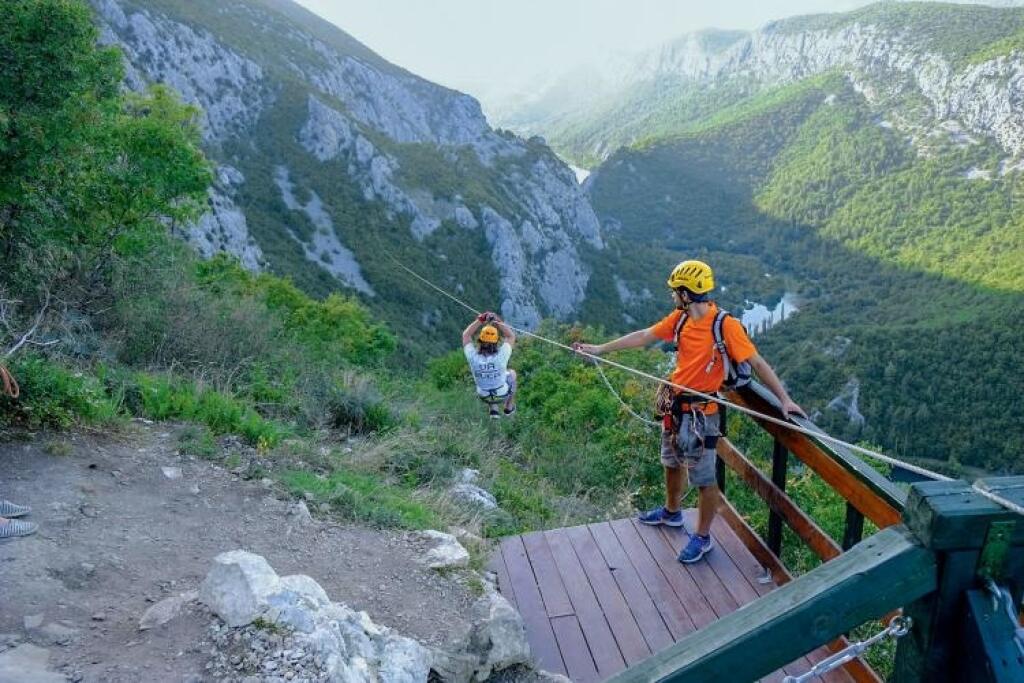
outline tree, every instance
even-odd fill
[[[109,295],[110,280],[125,259],[142,258],[166,235],[169,222],[191,220],[200,215],[211,175],[199,146],[195,108],[184,106],[165,88],[155,87],[143,94],[123,94],[120,51],[98,46],[89,8],[81,0],[9,0],[0,5],[0,249],[6,264],[0,276],[0,289],[34,311],[51,295],[65,305],[88,309]]]

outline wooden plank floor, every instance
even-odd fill
[[[527,636],[539,667],[562,674],[579,683],[602,682],[616,673],[665,648],[703,626],[774,589],[775,585],[760,583],[762,569],[730,527],[717,518],[711,531],[717,547],[700,562],[686,566],[675,560],[679,550],[688,539],[685,530],[645,526],[630,518],[504,538],[490,565],[498,576],[499,591],[523,614]],[[823,647],[761,680],[780,682],[786,674],[801,675],[828,654]],[[853,680],[842,671],[827,675],[823,680],[839,683]],[[695,525],[695,511],[687,510],[687,529]]]

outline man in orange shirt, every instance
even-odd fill
[[[725,382],[727,365],[744,368],[746,363],[777,397],[784,412],[804,415],[802,410],[790,397],[770,365],[760,356],[739,320],[726,314],[721,323],[721,335],[728,356],[724,359],[718,348],[712,327],[720,311],[709,296],[714,287],[713,271],[702,261],[688,260],[677,265],[668,281],[677,309],[651,327],[635,331],[605,344],[576,344],[577,350],[596,355],[623,349],[645,346],[659,340],[677,343],[676,367],[671,377],[672,383],[708,394],[717,392]],[[699,487],[698,526],[677,558],[684,563],[696,562],[712,549],[710,528],[719,503],[720,493],[715,479],[716,445],[720,432],[718,404],[682,391],[673,397],[673,428],[662,430],[661,460],[664,467],[666,490],[665,505],[639,515],[644,524],[682,526],[681,497],[685,484]]]

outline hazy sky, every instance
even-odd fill
[[[479,96],[546,72],[561,72],[601,52],[638,50],[656,45],[681,34],[706,27],[753,29],[773,19],[808,13],[844,11],[866,4],[867,0],[521,0],[512,2],[492,0],[297,0],[301,4],[342,28],[385,58],[425,78]]]

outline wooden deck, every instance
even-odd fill
[[[675,557],[687,538],[685,530],[645,526],[630,518],[505,538],[491,562],[502,594],[520,610],[526,626],[527,636],[538,665],[545,670],[560,673],[579,683],[602,681],[655,653],[703,626],[774,589],[775,585],[759,581],[764,571],[730,527],[717,518],[711,531],[717,547],[700,562],[682,566]],[[785,674],[800,675],[828,654],[823,648],[766,677],[764,681],[782,681]],[[826,681],[852,681],[844,671],[825,676]],[[687,510],[687,528],[694,528],[695,511]]]

